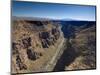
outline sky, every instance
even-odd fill
[[[23,17],[39,17],[43,18],[58,19],[66,19],[81,20],[93,21],[97,20],[95,19],[96,17],[95,12],[96,14],[96,7],[94,6],[89,6],[79,5],[65,4],[49,3],[32,2],[19,1],[13,1],[12,4],[12,16]]]

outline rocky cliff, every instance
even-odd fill
[[[60,43],[64,43],[63,42],[62,40],[64,39],[63,34],[62,34],[60,25],[56,23],[56,24],[50,21],[36,21],[18,20],[14,20],[12,26],[12,73],[19,73],[36,72],[42,72],[44,67],[45,67],[55,54]]]

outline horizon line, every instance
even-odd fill
[[[63,20],[68,21],[66,20],[71,21],[97,21],[95,20],[86,20],[78,19],[66,18],[57,18],[59,19],[55,18],[45,17],[38,17],[34,16],[30,17],[31,16],[27,17],[29,16],[11,16],[13,17],[22,18],[20,17],[25,18],[39,18],[43,19],[56,20]]]

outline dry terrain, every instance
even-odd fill
[[[11,63],[12,61],[12,68],[11,66],[12,72],[13,73],[27,73],[40,72],[63,71],[72,70],[95,69],[96,67],[96,26],[95,22],[91,22],[85,21],[87,22],[81,21],[62,21],[44,20],[39,20],[41,21],[35,20],[25,20],[17,19],[12,21],[12,58]]]
[[[21,73],[38,72],[44,72],[50,70],[48,71],[52,71],[52,70],[48,68],[49,69],[43,69],[46,67],[53,57],[58,49],[60,44],[63,45],[63,42],[64,38],[62,33],[61,30],[60,26],[49,21],[32,21],[18,20],[14,20],[12,26],[12,73]]]

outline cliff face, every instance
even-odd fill
[[[61,39],[63,39],[62,33],[60,29],[61,29],[59,25],[56,24],[56,26],[53,22],[47,21],[33,21],[19,20],[15,20],[14,22],[13,20],[12,31],[12,73],[18,73],[35,72],[42,72],[42,69],[46,66],[53,56],[57,50],[57,49],[59,45],[62,41]]]

